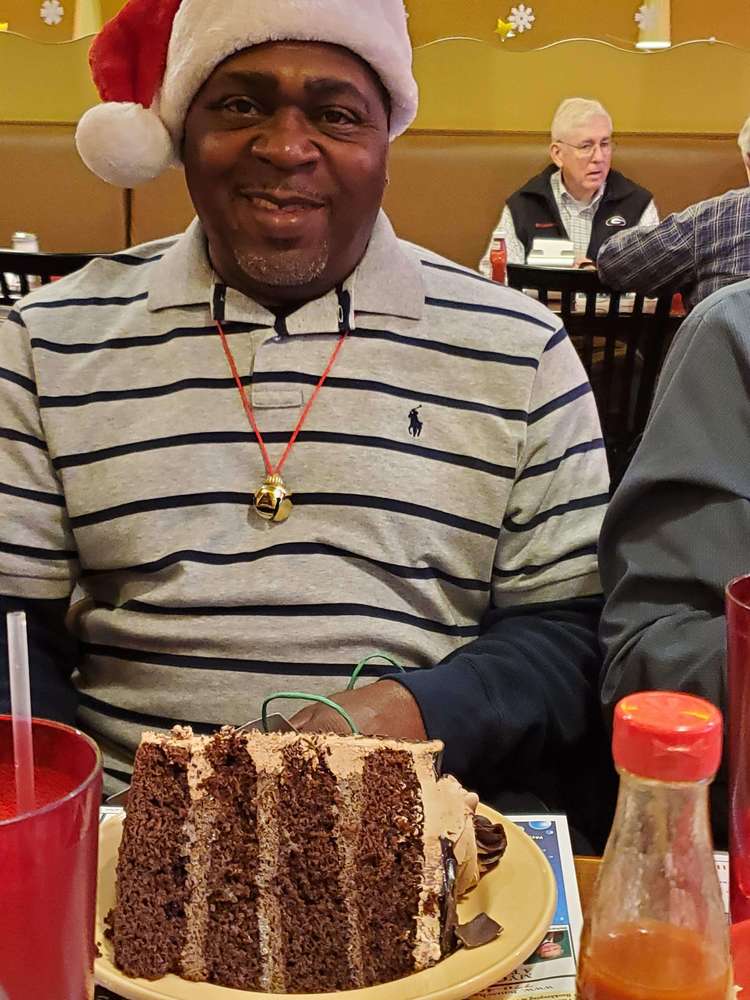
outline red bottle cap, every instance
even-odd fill
[[[616,766],[642,777],[665,781],[696,781],[710,778],[718,771],[722,750],[722,714],[713,704],[695,696],[667,691],[647,691],[625,697],[617,704],[614,717],[613,754]]]

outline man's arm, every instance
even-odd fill
[[[78,698],[71,681],[71,675],[78,661],[78,643],[65,628],[65,617],[68,607],[68,600],[22,600],[0,596],[0,706],[0,714],[10,713],[9,681],[7,667],[7,636],[4,617],[10,611],[24,611],[26,615],[29,658],[32,711],[35,717],[48,719],[73,725],[75,721]]]
[[[576,744],[599,713],[595,692],[602,658],[596,636],[601,604],[599,596],[489,611],[482,624],[483,634],[431,670],[415,671],[392,678],[410,691],[419,706],[428,736],[440,738],[445,743],[444,768],[473,787],[502,784],[503,775],[511,779],[528,769],[553,748],[565,749]]]
[[[704,696],[721,707],[726,706],[724,586],[732,577],[748,571],[748,541],[750,534],[750,406],[747,393],[750,382],[750,284],[746,281],[706,300],[685,321],[665,365],[642,442],[612,502],[602,531],[600,562],[607,601],[601,631],[606,654],[601,697],[610,710],[619,698],[640,688],[677,689]]]
[[[664,290],[680,288],[694,284],[697,279],[696,268],[696,221],[694,207],[681,213],[668,216],[663,222],[652,228],[633,227],[614,235],[603,244],[597,258],[597,268],[601,281],[612,288],[655,295]]]
[[[48,451],[39,406],[37,378],[32,359],[29,333],[20,313],[14,310],[0,330],[0,493],[3,514],[0,529],[0,712],[9,710],[5,615],[8,610],[23,610],[27,613],[33,711],[38,715],[72,723],[77,699],[70,678],[77,661],[77,645],[65,628],[64,620],[69,596],[78,573],[78,560],[61,486]]]

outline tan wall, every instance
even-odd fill
[[[505,43],[504,47],[514,50],[523,50],[551,43],[563,38],[593,37],[624,46],[632,45],[636,37],[634,14],[643,0],[525,0],[526,5],[532,7],[536,19],[532,29]],[[493,33],[499,17],[504,17],[519,0],[407,0],[410,17],[410,32],[415,46],[444,36],[469,35],[496,41]],[[726,0],[712,5],[704,0],[671,0],[672,43],[713,36],[750,48],[750,27],[745,0]]]
[[[48,25],[39,17],[43,0],[0,0],[0,22],[7,23],[9,31],[28,36],[47,43],[58,43],[72,39],[75,8],[73,0],[69,2],[61,1],[63,12],[62,21],[56,25]]]
[[[11,33],[0,33],[0,121],[68,123],[77,121],[83,112],[98,99],[90,76],[87,58],[90,40],[85,38],[58,45],[45,45]]]
[[[48,44],[57,44],[97,32],[105,19],[112,16],[122,5],[122,0],[0,0],[0,23],[6,24],[8,31]],[[41,13],[51,3],[58,13],[52,18],[43,19]],[[59,23],[48,23],[57,19],[60,15]]]
[[[673,42],[713,36],[737,46],[697,44],[651,54],[637,53],[632,47],[636,34],[633,14],[639,3],[631,0],[528,0],[538,17],[533,30],[502,44],[493,32],[498,17],[512,7],[511,0],[408,0],[411,32],[415,46],[415,70],[422,92],[422,106],[416,126],[423,129],[544,131],[555,105],[563,97],[577,92],[597,96],[610,107],[620,132],[734,133],[750,111],[750,24],[744,0],[729,0],[711,5],[702,0],[673,0]],[[86,39],[56,46],[36,43],[12,34],[11,7],[37,19],[40,0],[0,0],[0,21],[10,21],[11,33],[0,33],[0,120],[73,122],[96,99],[88,77]],[[599,38],[600,42],[567,42],[537,52],[523,50],[582,35]],[[121,0],[101,0],[102,17],[113,16]],[[479,41],[436,42],[444,36],[471,36]],[[64,3],[67,18],[74,0]]]

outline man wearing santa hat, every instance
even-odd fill
[[[413,121],[418,102],[402,0],[131,0],[94,42],[90,62],[103,103],[82,117],[76,141],[87,166],[108,182],[130,188],[182,163],[197,216],[185,233],[103,259],[20,302],[2,330],[3,517],[0,529],[0,588],[6,607],[26,608],[33,648],[35,712],[76,721],[102,743],[110,786],[126,778],[142,730],[186,722],[201,730],[258,716],[262,699],[281,688],[333,696],[363,732],[445,740],[445,765],[475,789],[534,788],[581,748],[597,720],[597,534],[607,495],[606,459],[591,389],[559,321],[538,303],[396,237],[380,206],[387,179],[389,143]],[[298,710],[294,723],[308,729],[347,729],[334,710],[319,704]],[[379,650],[364,672],[379,682],[343,691],[354,664]]]

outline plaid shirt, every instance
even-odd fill
[[[655,294],[661,290],[678,289],[682,291],[685,304],[690,308],[719,288],[750,276],[750,188],[744,188],[698,203],[677,214],[670,215],[661,224],[649,229],[630,229],[614,235],[602,246],[597,259],[598,272],[603,282],[616,289]]]

